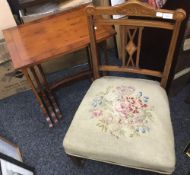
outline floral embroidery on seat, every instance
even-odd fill
[[[134,87],[121,85],[116,87],[110,86],[106,89],[106,92],[101,92],[92,100],[90,112],[93,119],[97,120],[97,126],[101,128],[103,132],[108,132],[117,138],[127,135],[131,137],[136,136],[144,135],[150,131],[150,123],[152,120],[152,115],[153,107],[149,105],[149,97],[143,95],[143,93],[136,91]]]

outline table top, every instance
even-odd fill
[[[87,18],[84,11],[84,6],[72,9],[72,10],[51,16],[15,27],[7,29],[3,31],[4,36],[7,46],[9,52],[15,69],[18,69],[35,65],[55,58],[61,55],[73,52],[88,46],[90,42],[89,37],[87,22]],[[102,41],[112,36],[116,32],[110,27],[98,27],[96,31],[96,37],[98,41]]]

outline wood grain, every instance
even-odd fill
[[[11,56],[14,68],[18,69],[29,66],[39,64],[46,61],[58,56],[64,54],[70,53],[86,47],[89,45],[89,39],[87,23],[87,19],[84,10],[83,6],[73,10],[65,12],[51,16],[25,24],[5,30],[3,32],[8,49]],[[111,37],[115,31],[110,27],[101,27],[96,30],[97,36],[97,41],[102,41],[110,36]]]
[[[181,9],[174,10],[156,9],[146,3],[141,2],[136,0],[130,0],[118,6],[110,7],[95,7],[91,5],[86,8],[86,13],[88,17],[89,33],[91,41],[91,48],[93,67],[93,73],[95,79],[100,77],[100,71],[110,71],[125,72],[141,74],[150,75],[161,78],[161,86],[165,88],[166,86],[172,63],[173,59],[180,28],[183,20],[185,19],[186,15],[185,11]],[[169,30],[172,34],[165,64],[163,71],[152,70],[146,69],[141,69],[139,64],[140,60],[140,55],[141,43],[143,32],[143,28],[147,28],[158,28],[161,30]],[[99,27],[104,26],[111,26],[116,24],[120,29],[121,43],[122,66],[100,65],[98,61],[97,46],[96,37],[94,27],[97,26]],[[118,19],[111,19],[105,18],[104,19],[105,15],[125,15]],[[135,44],[135,38],[137,38],[137,42]],[[163,37],[163,44],[165,41]],[[128,55],[128,58],[125,56]]]

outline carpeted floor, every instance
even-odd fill
[[[38,175],[153,175],[157,173],[146,172],[107,164],[94,161],[86,161],[84,167],[80,168],[76,167],[66,155],[63,148],[62,143],[63,139],[75,112],[79,104],[90,85],[90,80],[81,80],[83,81],[77,82],[70,86],[62,88],[55,93],[57,97],[64,117],[53,129],[49,129],[42,113],[41,112],[33,94],[31,91],[24,92],[0,101],[0,135],[4,136],[19,145],[23,156],[24,162],[31,166],[35,167],[36,173]],[[190,105],[185,104],[184,101],[185,97],[190,94],[190,85],[188,85],[176,97],[170,98],[172,118],[174,128],[176,145],[176,149],[177,163],[174,175],[187,175],[190,170],[190,160],[184,155],[183,151],[190,138]],[[53,76],[58,77],[61,75],[51,75],[50,80]]]

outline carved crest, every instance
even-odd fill
[[[118,8],[115,13],[120,14],[124,14],[128,16],[141,16],[141,15],[145,16],[149,16],[155,13],[151,10],[146,8],[143,8],[139,6],[131,6],[133,5],[129,6],[126,8]]]

